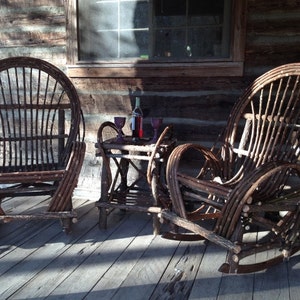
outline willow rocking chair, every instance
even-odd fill
[[[229,118],[226,128],[213,148],[209,149],[194,143],[179,145],[174,149],[169,158],[167,168],[167,179],[173,210],[165,210],[161,212],[162,219],[172,223],[174,230],[166,234],[167,238],[182,239],[206,239],[226,248],[228,252],[227,260],[220,268],[220,272],[233,273],[246,273],[265,269],[289,257],[300,249],[300,166],[299,162],[300,140],[300,62],[278,67],[257,78],[246,90],[235,105]],[[185,157],[193,155],[192,151],[204,158],[196,174],[187,168],[183,168]]]
[[[6,221],[37,218],[41,219],[56,218],[61,220],[65,229],[70,230],[71,220],[77,216],[72,207],[72,197],[73,191],[77,184],[85,153],[85,144],[83,140],[84,131],[83,120],[78,96],[74,86],[69,79],[61,70],[49,63],[39,59],[27,57],[13,57],[0,60],[0,186],[0,220]],[[24,197],[24,201],[34,201],[33,197],[41,195],[50,196],[49,203],[40,212],[16,213],[12,212],[15,197]]]

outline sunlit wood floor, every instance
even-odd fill
[[[241,275],[226,275],[218,272],[218,267],[225,261],[226,253],[224,249],[207,242],[181,242],[168,240],[152,235],[152,217],[142,213],[123,213],[116,210],[110,215],[108,229],[103,231],[98,228],[98,210],[91,201],[75,199],[74,205],[79,217],[70,234],[66,235],[62,230],[59,221],[17,221],[0,225],[0,299],[135,299],[239,299],[300,299],[300,255],[294,257],[287,262],[260,273]],[[39,209],[46,204],[43,200],[33,205],[32,199],[20,198],[11,209],[16,212]]]

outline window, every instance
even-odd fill
[[[103,66],[107,68],[108,64],[113,68],[130,67],[129,63],[146,67],[150,70],[155,64],[155,68],[170,69],[173,65],[181,74],[186,74],[184,70],[192,74],[191,68],[204,67],[214,67],[214,74],[219,75],[217,70],[218,64],[222,73],[228,65],[231,71],[230,75],[240,75],[243,61],[245,20],[244,16],[245,0],[88,0],[82,1],[70,0],[69,9],[69,17],[72,21],[69,25],[70,38],[68,50],[70,65],[78,64],[82,69],[85,64],[93,64],[94,68]],[[117,73],[126,77],[126,71]],[[72,66],[70,70],[72,76]]]

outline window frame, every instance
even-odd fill
[[[100,77],[113,78],[144,77],[201,77],[232,76],[242,76],[244,69],[245,35],[246,37],[246,0],[233,0],[232,9],[232,25],[233,29],[231,47],[231,57],[227,59],[223,59],[211,61],[205,60],[200,61],[198,60],[188,62],[168,61],[169,62],[138,60],[130,62],[117,61],[97,62],[86,62],[77,60],[79,56],[78,49],[78,26],[77,0],[68,0],[66,9],[67,11],[67,43],[66,47],[67,55],[67,74],[72,78],[102,78]]]

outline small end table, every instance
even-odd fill
[[[154,234],[159,234],[160,224],[157,215],[163,208],[168,208],[170,202],[165,181],[165,167],[169,155],[176,145],[176,141],[172,136],[172,126],[167,126],[159,137],[156,143],[152,143],[147,139],[141,139],[137,141],[133,141],[131,136],[123,136],[123,142],[117,142],[116,138],[111,138],[105,139],[104,135],[105,130],[110,129],[110,134],[116,134],[117,129],[112,122],[106,122],[99,126],[96,156],[102,156],[101,193],[100,200],[95,204],[99,209],[99,228],[107,228],[107,216],[110,210],[117,208],[125,210],[153,213],[153,228]],[[132,173],[135,173],[135,178],[131,178]]]

